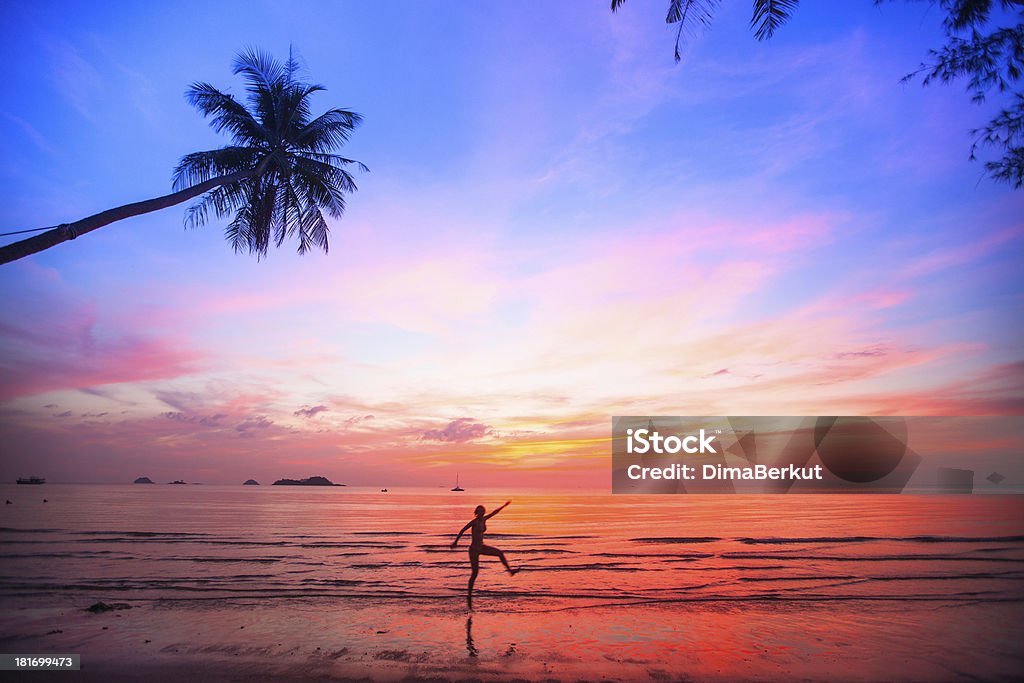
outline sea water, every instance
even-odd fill
[[[46,485],[37,487],[3,486],[0,495],[13,502],[1,508],[0,603],[10,606],[31,601],[88,600],[187,600],[290,597],[463,600],[469,570],[465,545],[453,552],[448,546],[479,503],[492,510],[510,497],[513,504],[489,521],[486,542],[502,549],[520,573],[509,578],[495,558],[484,557],[477,585],[479,606],[489,594],[525,607],[676,601],[829,601],[854,599],[1017,602],[1024,598],[1024,496],[803,495],[749,496],[614,496],[601,493],[486,490],[453,493],[443,489],[391,489],[186,485]]]

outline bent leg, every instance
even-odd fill
[[[498,557],[506,569],[511,574],[516,573],[509,565],[505,556],[501,550],[489,545],[483,545],[480,550],[480,554]]]

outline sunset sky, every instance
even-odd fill
[[[0,97],[2,231],[48,226],[170,191],[170,173],[182,154],[227,144],[182,97],[194,79],[241,92],[229,66],[238,50],[256,45],[284,57],[292,43],[311,80],[325,85],[314,106],[351,108],[366,117],[345,153],[369,165],[344,219],[332,223],[331,253],[297,256],[290,244],[261,261],[230,251],[220,222],[192,232],[183,228],[184,205],[119,223],[0,269],[0,479],[37,474],[56,482],[122,482],[141,476],[218,483],[315,475],[362,486],[451,485],[458,471],[465,486],[530,485],[607,487],[612,415],[1022,414],[1024,410],[1024,193],[991,182],[968,156],[972,129],[984,124],[1000,100],[975,106],[961,87],[899,82],[941,41],[940,14],[927,3],[807,3],[771,42],[758,43],[749,29],[749,1],[725,2],[711,30],[688,41],[681,64],[672,61],[674,30],[663,23],[665,0],[631,0],[614,16],[605,2],[183,3],[172,8],[123,3],[5,3],[0,12],[0,45],[9,80]]]

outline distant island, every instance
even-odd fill
[[[259,482],[253,479],[249,479],[245,481],[243,485],[259,485]]]
[[[168,482],[168,484],[184,485],[188,483],[182,480],[174,480],[176,481]]]
[[[346,486],[343,484],[335,484],[325,477],[319,476],[315,476],[300,480],[290,479],[280,479],[274,482],[273,485],[311,486]]]
[[[154,483],[150,478],[142,476],[134,480],[134,484],[152,484]]]

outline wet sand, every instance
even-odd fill
[[[2,640],[4,651],[82,654],[82,680],[373,680],[440,679],[473,680],[826,680],[849,681],[892,680],[944,681],[953,679],[1012,680],[1019,677],[1024,656],[1019,635],[1024,627],[1021,603],[981,604],[974,600],[899,602],[877,600],[811,601],[698,601],[533,609],[530,604],[485,594],[479,600],[488,604],[470,615],[457,603],[325,599],[242,601],[135,602],[131,609],[92,614],[80,605],[16,610],[24,636]],[[66,680],[67,672],[50,674],[54,680]]]

